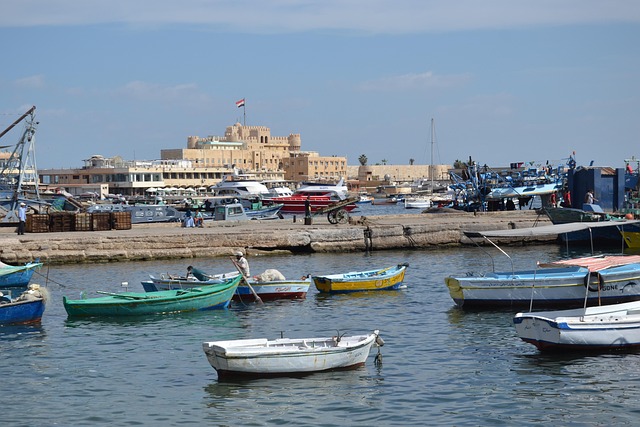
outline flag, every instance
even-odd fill
[[[245,105],[245,100],[244,98],[236,102],[236,105],[238,108],[246,106]]]

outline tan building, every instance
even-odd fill
[[[347,174],[347,161],[346,157],[336,157],[338,156],[324,157],[315,152],[300,152],[298,153],[292,153],[290,158],[284,159],[285,179],[289,181],[337,181],[341,178],[346,178]]]

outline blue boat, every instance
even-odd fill
[[[6,290],[0,291],[0,325],[8,325],[36,323],[40,321],[44,311],[45,307],[47,293],[39,285],[33,284],[16,299],[11,299],[11,290]]]
[[[34,262],[30,262],[23,265],[17,266],[10,265],[0,262],[0,288],[4,289],[9,288],[27,288],[35,269],[40,267],[43,265],[37,258]]]

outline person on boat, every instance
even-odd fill
[[[552,192],[549,199],[549,203],[550,207],[554,208],[557,207],[557,199],[556,192]]]
[[[589,189],[591,190],[588,190],[585,196],[585,204],[594,204],[595,201],[597,201],[597,199],[595,199],[593,190]]]
[[[17,232],[18,235],[24,235],[25,230],[26,218],[26,206],[24,202],[21,202],[19,206],[18,212],[18,216],[19,222]]]
[[[237,257],[235,262],[243,276],[246,277],[251,277],[250,274],[250,269],[249,264],[242,251],[237,251],[233,254]]]
[[[563,206],[567,208],[571,208],[572,203],[571,202],[571,197],[570,190],[567,188],[565,188],[563,196]]]
[[[187,268],[187,272],[185,276],[186,279],[190,279],[190,278],[194,277],[193,274],[193,268],[192,266],[188,266]]]

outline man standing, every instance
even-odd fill
[[[236,256],[236,260],[235,262],[238,268],[243,275],[244,277],[249,278],[250,276],[250,271],[249,264],[244,255],[242,251],[236,251],[234,255]]]
[[[17,233],[19,235],[24,235],[26,220],[26,206],[24,202],[21,202],[19,206],[18,213],[18,217],[19,221]]]

